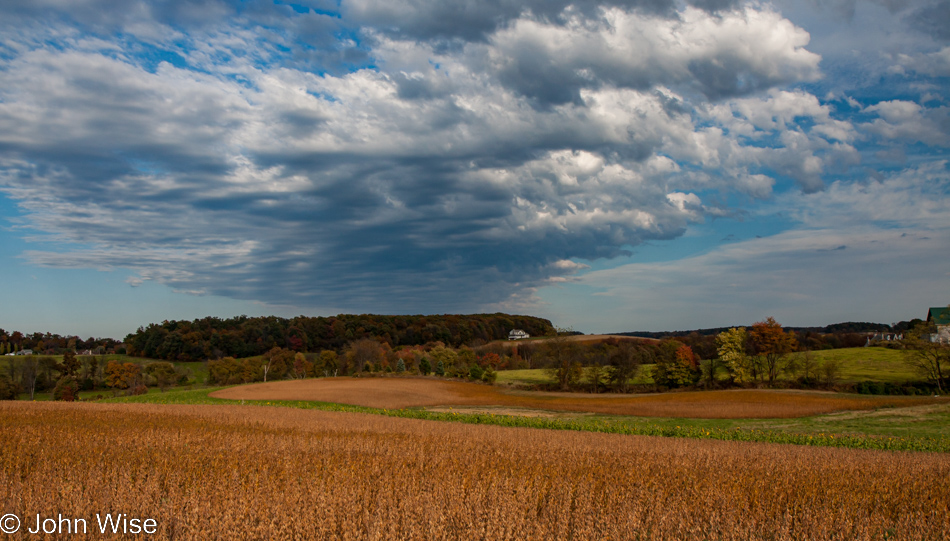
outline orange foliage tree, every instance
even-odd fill
[[[768,377],[769,386],[773,386],[778,374],[779,364],[787,354],[793,351],[797,343],[795,336],[791,333],[786,333],[773,317],[768,317],[767,320],[754,323],[748,333],[748,338],[754,352],[762,361]]]
[[[105,372],[107,385],[115,389],[126,389],[138,387],[142,384],[142,370],[140,366],[132,362],[120,363],[115,361],[111,361],[106,365]]]

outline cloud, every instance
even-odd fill
[[[793,212],[799,221],[792,229],[770,236],[720,245],[705,253],[678,260],[654,263],[635,263],[584,274],[574,282],[595,289],[596,302],[602,303],[597,322],[602,329],[661,329],[709,327],[712,320],[721,324],[747,324],[772,316],[789,325],[818,325],[861,318],[889,323],[895,312],[907,318],[915,317],[933,301],[933,292],[947,287],[945,248],[950,245],[950,173],[942,160],[890,176],[882,182],[863,185],[834,183],[824,192],[812,194],[790,194],[779,199],[770,211]]]
[[[950,107],[943,106],[925,108],[916,103],[903,100],[892,100],[878,103],[864,109],[867,112],[876,114],[880,117],[861,126],[866,130],[887,139],[893,139],[911,142],[922,142],[929,145],[946,147],[950,145]]]
[[[365,311],[456,311],[481,306],[531,302],[533,291],[553,282],[569,282],[587,270],[578,260],[621,257],[645,241],[680,237],[691,225],[744,211],[735,196],[764,200],[788,190],[792,178],[806,192],[820,193],[829,170],[856,164],[859,134],[853,123],[801,86],[820,80],[819,57],[808,50],[809,34],[766,6],[705,2],[699,8],[662,2],[620,3],[345,3],[340,8],[307,2],[293,8],[265,3],[89,3],[0,5],[26,25],[10,30],[0,55],[0,188],[19,203],[30,226],[69,248],[31,250],[23,255],[34,264],[53,267],[132,269],[131,286],[150,279],[182,291],[296,306],[338,306]],[[870,124],[868,132],[889,138],[902,122],[882,104],[871,110],[885,125]],[[460,13],[458,25],[446,24],[446,10]],[[845,238],[835,245],[859,246]]]
[[[670,0],[609,0],[603,1],[581,0],[493,0],[481,2],[472,2],[464,0],[353,0],[342,4],[342,10],[346,18],[402,39],[430,41],[486,41],[494,34],[517,20],[529,18],[552,24],[562,24],[574,14],[588,18],[597,16],[602,9],[614,8],[667,18],[676,18],[680,3]],[[739,2],[732,0],[694,0],[688,3],[710,13],[728,11]]]
[[[490,37],[493,50],[492,67],[498,70],[500,81],[543,104],[580,102],[580,89],[598,85],[641,89],[661,85],[673,87],[682,86],[714,100],[751,93],[778,85],[817,78],[819,57],[804,48],[809,40],[808,34],[773,12],[746,9],[713,16],[699,9],[685,9],[675,18],[649,16],[617,9],[606,9],[598,21],[575,16],[562,26],[528,19],[519,19]]]
[[[935,38],[944,41],[950,41],[950,3],[943,1],[935,2],[924,2],[924,5],[914,10],[906,16],[907,20],[915,27],[929,34]]]

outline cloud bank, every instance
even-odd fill
[[[680,237],[691,225],[746,212],[748,206],[786,192],[826,200],[829,175],[847,175],[861,165],[863,145],[917,144],[947,147],[947,107],[897,99],[862,106],[852,115],[847,102],[815,93],[824,77],[820,55],[809,50],[810,34],[767,4],[727,2],[454,2],[403,1],[299,2],[294,7],[264,2],[48,2],[0,3],[0,189],[26,210],[28,226],[56,245],[23,254],[31,263],[51,267],[135,270],[132,286],[151,279],[181,291],[303,307],[338,306],[357,312],[465,311],[529,301],[536,289],[586,271],[585,261],[622,257],[642,242]],[[942,70],[934,52],[918,51],[893,63],[922,73]]]

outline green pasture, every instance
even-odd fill
[[[900,383],[920,380],[920,376],[904,361],[908,352],[880,347],[860,347],[830,350],[823,350],[807,352],[819,366],[829,360],[840,362],[841,368],[839,383],[852,383],[866,381],[876,381],[892,383]],[[527,385],[549,384],[555,381],[545,369],[523,369],[497,371],[497,383],[512,385]],[[653,384],[652,376],[653,364],[642,365],[636,378],[630,383],[639,384]],[[779,381],[788,381],[794,376],[782,370],[779,377]],[[805,356],[806,352],[792,353],[789,357],[800,361]],[[724,380],[727,374],[720,371],[718,378]]]
[[[921,378],[904,362],[908,352],[881,347],[859,347],[829,350],[821,350],[808,352],[819,364],[829,360],[835,360],[840,361],[842,367],[841,380],[847,382],[853,382],[869,380],[896,383],[918,380]],[[800,352],[792,355],[800,358],[805,356],[807,352]]]
[[[501,370],[496,372],[497,375],[496,384],[513,385],[525,385],[523,386],[550,384],[555,381],[546,369],[518,369],[516,370]],[[630,380],[630,383],[637,384],[648,384],[653,383],[652,376],[652,372],[654,365],[648,364],[640,367],[637,377]]]

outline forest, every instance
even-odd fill
[[[349,343],[365,338],[373,338],[394,347],[419,345],[439,341],[448,346],[475,345],[493,340],[504,339],[512,329],[523,329],[533,337],[554,334],[554,328],[550,321],[537,317],[497,313],[466,315],[340,315],[332,317],[297,317],[290,319],[275,317],[251,317],[243,316],[227,319],[211,317],[189,321],[167,321],[142,327],[125,338],[128,355],[176,361],[201,361],[226,357],[242,358],[260,355],[276,347],[302,352],[314,352],[324,350],[340,350]]]

